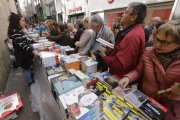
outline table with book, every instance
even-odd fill
[[[41,89],[43,105],[44,110],[48,108],[48,114],[54,116],[53,120],[118,120],[141,120],[145,119],[150,120],[160,120],[167,113],[167,109],[160,104],[155,100],[151,98],[139,91],[135,85],[123,89],[118,86],[118,79],[107,71],[103,72],[99,72],[97,69],[97,61],[90,57],[86,56],[82,56],[77,53],[76,54],[76,50],[68,46],[63,46],[57,45],[53,42],[49,42],[46,38],[39,38],[38,43],[31,45],[36,49],[46,50],[40,52],[39,58],[36,58],[35,68],[38,68],[36,75],[41,83],[38,85],[44,85],[43,89]],[[44,100],[43,95],[50,97]]]

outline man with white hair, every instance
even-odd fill
[[[114,44],[115,40],[114,42],[114,36],[113,32],[109,29],[108,28],[108,27],[104,25],[104,23],[102,19],[99,15],[93,15],[90,19],[91,29],[93,29],[94,33],[92,39],[90,40],[89,41],[87,45],[83,51],[83,54],[88,54],[86,53],[90,52],[90,50],[94,51],[99,50],[100,44],[100,43],[96,41],[97,38],[101,38],[113,44]]]

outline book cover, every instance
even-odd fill
[[[100,114],[100,110],[99,108],[100,102],[97,95],[96,95],[92,92],[90,90],[86,89],[82,86],[81,86],[77,88],[61,95],[59,96],[60,100],[62,103],[64,109],[66,109],[70,110],[70,114],[77,120],[84,120],[92,116]]]
[[[126,95],[125,96],[125,100],[129,102],[131,104],[136,108],[139,108],[144,102],[148,100],[149,97],[138,90],[136,90]]]
[[[103,85],[104,84],[111,92],[112,90],[112,89],[116,88],[118,86],[118,82],[117,78],[114,77],[116,76],[109,76],[108,78],[104,79]]]
[[[75,76],[73,76],[69,77],[69,78],[64,80],[60,80],[54,83],[53,86],[54,89],[57,95],[60,95],[74,89],[80,86],[82,86],[82,82],[81,82],[78,80],[77,80]]]
[[[60,67],[56,67],[48,66],[50,67],[46,67],[45,69],[47,73],[48,76],[55,74],[57,74],[63,72],[64,72],[64,68],[63,70],[62,67],[58,66]]]
[[[113,88],[112,94],[116,95],[117,96],[121,96],[119,97],[125,98],[125,94],[126,95],[136,90],[133,88],[128,87],[123,89],[124,88],[122,88],[118,86],[118,88],[117,86],[114,90]]]
[[[111,43],[106,41],[101,38],[99,38],[95,40],[106,46],[113,49],[114,47],[115,46]]]
[[[142,104],[139,108],[139,111],[144,115],[149,118],[153,120],[160,120],[164,117],[167,112],[167,109],[155,100],[152,98],[150,98]]]
[[[107,100],[106,101],[104,104],[103,109],[104,114],[109,118],[107,119],[114,120],[121,120],[125,119],[130,111],[130,109],[126,109],[125,107],[120,105],[120,104],[115,102],[116,100],[116,98],[112,96],[113,97],[111,97]]]
[[[23,106],[22,102],[20,98],[20,95],[17,93],[12,93],[14,94],[10,94],[0,97],[0,119],[4,118],[5,117],[15,111],[16,111]]]

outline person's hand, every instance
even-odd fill
[[[118,83],[120,87],[125,88],[126,88],[129,83],[129,81],[130,81],[128,77],[125,77],[121,79]]]
[[[39,52],[36,50],[34,50],[33,53],[34,55],[39,56]]]
[[[105,54],[107,50],[105,47],[101,46],[100,47],[99,49],[100,53],[101,56],[106,56],[106,54]]]
[[[180,95],[180,84],[178,83],[174,83],[176,84],[171,87],[171,92],[175,94],[176,95]]]
[[[81,51],[80,53],[79,51],[79,55],[82,56],[85,54]]]

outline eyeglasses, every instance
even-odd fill
[[[172,42],[166,42],[166,40],[161,40],[155,36],[154,37],[154,43],[157,44],[159,43],[163,46],[167,46],[173,43],[174,43],[174,41]]]

